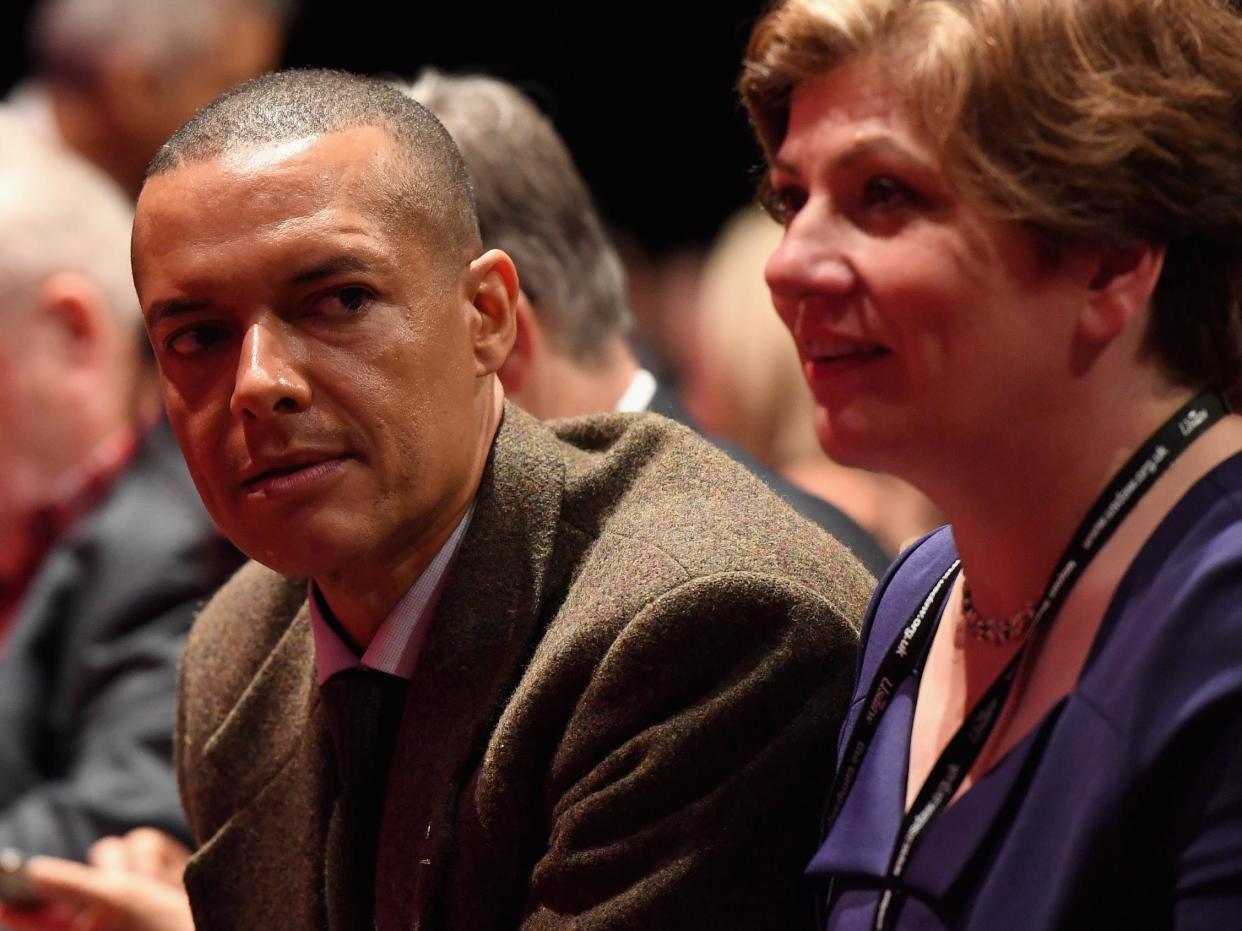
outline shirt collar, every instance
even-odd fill
[[[445,582],[448,570],[459,548],[474,511],[473,502],[450,536],[407,592],[382,622],[370,644],[360,658],[336,631],[327,605],[319,595],[313,581],[308,583],[308,603],[315,650],[317,677],[320,684],[343,669],[361,666],[391,674],[408,680],[411,676]]]
[[[640,367],[635,373],[630,384],[615,406],[615,412],[641,412],[647,410],[655,394],[657,387],[656,379],[650,372]]]

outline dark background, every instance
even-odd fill
[[[383,3],[378,0],[304,0],[290,39],[287,58],[289,65],[337,67],[367,73],[411,75],[428,63],[449,71],[482,70],[518,83],[542,104],[566,138],[608,221],[652,252],[709,241],[725,217],[750,198],[752,171],[758,160],[734,86],[748,31],[760,8],[760,0],[726,0],[704,5],[697,19],[686,17],[697,5],[669,2],[546,4],[508,2]],[[0,40],[4,43],[0,89],[5,92],[25,71],[25,23],[34,0],[4,0],[0,17]],[[410,18],[422,23],[417,28],[401,25]]]

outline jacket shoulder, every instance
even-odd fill
[[[810,588],[851,612],[865,600],[875,581],[845,547],[814,524],[799,515],[750,472],[688,428],[655,414],[617,414],[578,418],[553,424],[553,430],[566,448],[566,493],[562,519],[581,530],[585,538],[625,537],[635,547],[657,550],[682,567],[688,578],[731,572],[769,573]]]

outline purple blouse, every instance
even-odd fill
[[[907,869],[896,926],[903,931],[1145,928],[1242,929],[1242,458],[1241,454],[1223,463],[1193,486],[1153,533],[1125,574],[1102,622],[1077,685],[995,767],[952,804],[926,832]],[[903,812],[918,670],[895,692],[839,818],[807,870],[827,895],[827,928],[835,931],[869,930]],[[851,731],[881,659],[934,583],[957,555],[948,528],[933,533],[904,553],[879,585],[865,621],[859,677],[843,736]]]

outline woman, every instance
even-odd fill
[[[757,24],[740,86],[769,163],[768,200],[786,231],[765,272],[778,312],[793,334],[815,401],[818,439],[834,460],[898,474],[929,494],[951,523],[909,549],[881,583],[873,600],[824,843],[808,872],[826,885],[827,928],[1242,928],[1242,419],[1227,413],[1218,393],[1237,392],[1242,375],[1242,21],[1223,0],[789,0]]]
[[[696,351],[682,376],[682,397],[695,420],[710,434],[733,442],[797,486],[841,509],[876,539],[890,562],[903,546],[944,522],[942,517],[921,492],[894,476],[840,466],[823,455],[811,419],[812,399],[805,386],[795,350],[783,325],[771,312],[770,299],[762,274],[764,262],[780,240],[781,228],[753,205],[727,221],[704,261],[696,312]]]

